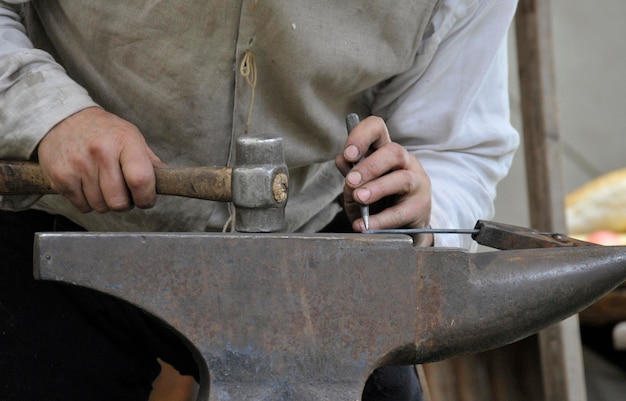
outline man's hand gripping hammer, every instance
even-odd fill
[[[235,230],[242,232],[276,232],[284,230],[285,219],[284,212],[288,197],[288,171],[285,163],[281,138],[271,138],[247,136],[237,139],[236,160],[234,167],[179,167],[155,168],[157,194],[179,196],[224,202],[232,202],[236,210]],[[0,166],[0,195],[43,195],[56,193],[53,189],[37,163],[20,161],[1,161]]]

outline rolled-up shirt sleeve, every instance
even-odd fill
[[[61,120],[87,107],[95,105],[87,91],[68,77],[65,71],[48,53],[34,48],[25,31],[20,18],[20,10],[24,1],[0,1],[0,158],[29,159],[44,135]]]
[[[404,146],[419,159],[432,183],[432,203],[431,224],[432,228],[472,228],[478,219],[487,219],[493,217],[497,183],[508,173],[514,153],[519,144],[519,135],[511,125],[508,93],[507,32],[516,7],[515,0],[450,0],[442,2],[431,23],[431,31],[424,41],[412,70],[382,90],[374,104],[374,113],[384,117],[393,139]],[[474,248],[475,244],[468,235],[435,235],[435,245]]]

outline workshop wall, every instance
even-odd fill
[[[624,74],[626,63],[626,26],[623,22],[623,17],[626,13],[626,3],[622,0],[602,0],[595,2],[580,0],[552,0],[553,33],[556,83],[562,153],[564,188],[566,194],[598,176],[626,166],[626,80]],[[523,154],[520,149],[515,159],[511,174],[500,185],[496,202],[496,220],[525,226],[529,224]],[[520,106],[517,76],[517,64],[513,31],[509,39],[510,46],[511,96],[512,119],[515,126],[521,130]]]
[[[626,63],[626,24],[622,23],[626,11],[626,3],[622,0],[601,0],[594,2],[579,0],[552,0],[552,21],[557,99],[562,150],[563,184],[566,194],[597,177],[612,171],[626,167],[626,80],[624,74]],[[523,149],[522,146],[515,158],[511,173],[499,186],[494,220],[524,226],[529,226],[529,217]],[[584,346],[587,397],[588,401],[618,401],[624,399],[626,392],[626,372]],[[511,104],[513,124],[521,131],[521,124],[518,74],[514,34],[513,30],[509,36],[510,50]]]

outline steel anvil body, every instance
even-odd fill
[[[411,238],[403,235],[315,234],[144,234],[144,233],[38,234],[35,267],[38,278],[63,281],[99,290],[125,300],[158,317],[187,340],[195,353],[203,375],[200,400],[359,401],[363,385],[372,370],[382,365],[422,363],[497,347],[519,340],[584,308],[626,279],[626,249],[621,247],[586,247],[501,251],[472,254],[461,249],[414,248]]]

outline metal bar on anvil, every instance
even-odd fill
[[[402,235],[315,234],[129,233],[53,233],[37,235],[35,269],[37,278],[67,282],[99,290],[125,300],[160,318],[192,344],[202,371],[201,399],[217,400],[352,401],[360,399],[362,388],[372,370],[382,365],[423,363],[498,347],[523,338],[586,307],[626,279],[626,247],[584,247],[501,251],[472,254],[459,249],[414,247],[410,237]]]

